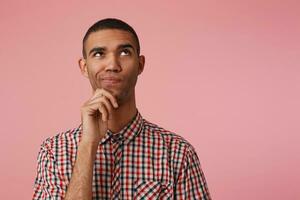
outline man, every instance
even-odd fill
[[[82,74],[89,79],[94,93],[81,107],[81,123],[79,127],[59,134],[46,140],[41,147],[38,158],[38,170],[35,182],[33,199],[70,199],[74,200],[109,199],[210,199],[208,188],[195,150],[188,142],[178,135],[149,122],[143,118],[136,107],[135,96],[135,86],[139,75],[144,71],[145,57],[140,54],[140,48],[138,36],[131,26],[121,20],[108,18],[99,21],[89,28],[83,40],[83,58],[79,58],[79,66]]]

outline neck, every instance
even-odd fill
[[[130,98],[129,101],[122,103],[124,104],[119,104],[119,106],[117,109],[113,109],[110,119],[108,121],[108,129],[114,133],[121,131],[133,118],[136,114],[137,110],[134,95],[131,100]]]

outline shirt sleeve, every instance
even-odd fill
[[[34,188],[33,200],[60,200],[64,198],[66,187],[57,167],[54,156],[50,149],[47,148],[47,144],[45,141],[42,145],[38,155],[38,159],[37,174],[35,179]]]
[[[176,183],[175,190],[175,199],[179,199],[198,200],[211,200],[204,174],[201,168],[199,159],[193,147],[189,148],[187,148],[183,162],[180,169],[179,176]]]

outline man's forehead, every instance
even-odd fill
[[[121,44],[128,43],[126,44],[131,44],[136,47],[136,43],[134,39],[132,34],[130,32],[117,29],[106,29],[104,30],[100,30],[96,32],[91,33],[87,39],[86,44],[86,46],[87,50],[96,46],[108,47],[112,47],[116,46],[116,47]]]

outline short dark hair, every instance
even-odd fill
[[[139,56],[140,52],[140,46],[138,37],[135,31],[130,25],[123,21],[119,19],[113,18],[106,18],[101,20],[100,20],[91,26],[87,31],[83,39],[82,44],[82,53],[84,58],[88,57],[87,56],[85,49],[85,43],[91,33],[96,32],[100,30],[110,29],[114,29],[123,30],[131,33],[136,41],[137,47],[137,53]]]

